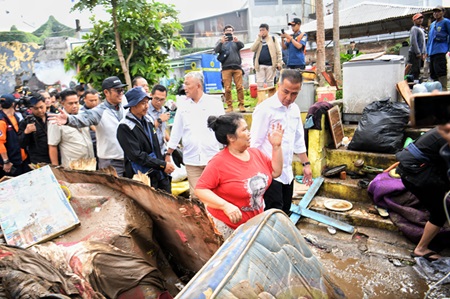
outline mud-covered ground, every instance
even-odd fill
[[[325,225],[303,218],[297,225],[302,234],[309,243],[312,250],[349,298],[364,298],[377,299],[400,298],[406,299],[425,298],[425,293],[429,293],[427,298],[443,298],[450,297],[450,284],[441,285],[429,291],[432,281],[427,281],[414,269],[416,261],[409,256],[415,246],[398,232],[393,232],[372,228],[357,227],[354,235],[339,231],[334,235],[330,233]],[[446,250],[440,254],[450,258],[450,250]]]

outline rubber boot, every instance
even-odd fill
[[[447,91],[447,76],[440,76],[442,77],[438,77],[438,81],[441,83],[442,87],[442,91]]]

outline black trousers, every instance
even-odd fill
[[[170,176],[166,176],[162,179],[159,179],[155,176],[150,176],[151,184],[152,187],[156,189],[164,190],[170,194],[171,194],[171,178]]]
[[[438,80],[439,77],[446,76],[447,74],[447,66],[446,53],[441,53],[430,56],[430,77],[434,80]]]
[[[267,190],[264,195],[265,206],[265,210],[273,208],[282,210],[288,215],[290,215],[290,209],[292,201],[293,192],[294,186],[293,181],[289,184],[283,184],[273,179],[271,184]]]

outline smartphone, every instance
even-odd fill
[[[450,122],[450,92],[441,92],[434,94],[416,94],[411,97],[410,102],[410,116],[411,126],[416,127],[424,127],[433,126]]]
[[[233,39],[233,35],[230,33],[226,33],[225,36],[226,36],[226,40],[228,41],[232,41]]]
[[[284,29],[281,29],[281,33],[284,34],[285,33]]]

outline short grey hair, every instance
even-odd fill
[[[202,86],[203,86],[204,82],[204,77],[202,72],[196,71],[192,71],[188,73],[184,76],[185,79],[190,78],[194,78],[199,80]]]
[[[284,80],[287,80],[294,84],[302,83],[302,76],[299,70],[295,69],[285,69],[281,71],[280,81],[282,84]]]

